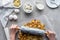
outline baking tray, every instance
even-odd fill
[[[20,21],[21,25],[20,26],[24,25],[24,23],[28,23],[29,22],[33,19],[36,19],[41,21],[41,23],[45,24],[45,26],[46,30],[50,30],[54,31],[53,26],[50,22],[47,16],[45,15],[43,15],[41,16],[29,18],[23,18],[21,22]],[[45,40],[49,40],[47,36],[43,39]]]

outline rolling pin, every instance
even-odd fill
[[[20,27],[21,32],[26,33],[28,33],[34,35],[39,35],[44,36],[45,35],[45,31],[40,29],[35,28],[31,28],[23,26]]]

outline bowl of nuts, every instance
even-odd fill
[[[33,7],[32,4],[28,3],[25,3],[23,7],[23,10],[27,13],[31,13],[33,11]]]
[[[21,0],[14,0],[13,2],[13,6],[16,8],[20,8],[21,6]]]

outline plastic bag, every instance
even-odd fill
[[[54,31],[53,28],[53,26],[50,22],[47,16],[45,15],[43,15],[41,16],[29,18],[26,18],[22,19],[22,22],[20,22],[21,26],[25,23],[26,23],[32,20],[32,19],[36,19],[41,21],[41,23],[45,24],[46,30],[50,30]]]
[[[21,25],[21,26],[25,24],[23,23],[26,23],[32,20],[33,19],[40,20],[42,24],[43,23],[45,26],[46,30],[49,30],[54,31],[53,26],[46,15],[43,15],[41,16],[29,18],[24,18],[24,21],[23,18],[21,23],[20,21]],[[44,40],[48,40],[48,37],[45,37]],[[34,33],[31,31],[30,31],[30,32]],[[24,29],[23,28],[23,30],[24,30]],[[28,32],[28,29],[27,30]]]

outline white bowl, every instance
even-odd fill
[[[37,5],[36,3],[36,7],[40,10],[43,10],[44,9],[44,5],[39,3]]]
[[[13,5],[13,7],[18,8],[20,8],[22,5],[23,4],[19,5],[19,7],[14,6],[14,2]],[[20,1],[20,3],[22,3],[21,0]]]
[[[31,13],[33,11],[33,7],[32,4],[28,3],[26,3],[25,5],[24,3],[23,10],[27,13]]]

